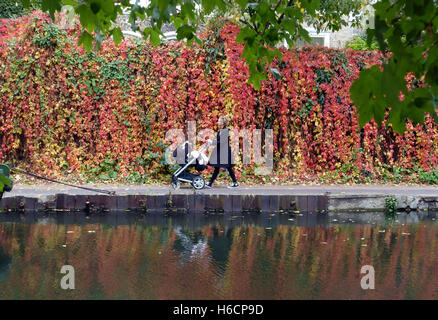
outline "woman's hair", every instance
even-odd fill
[[[231,116],[227,115],[222,115],[224,116],[220,116],[219,119],[222,119],[224,126],[228,126],[231,122],[232,118],[231,120]]]

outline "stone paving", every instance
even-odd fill
[[[432,186],[372,186],[362,185],[354,186],[334,185],[312,186],[241,186],[236,189],[229,189],[223,186],[214,187],[210,189],[205,189],[197,191],[188,186],[183,186],[178,191],[169,186],[122,185],[97,184],[93,185],[81,185],[90,188],[96,188],[115,192],[120,195],[126,195],[130,194],[139,195],[194,194],[218,194],[233,195],[235,194],[244,195],[248,194],[253,195],[320,195],[329,194],[344,195],[379,195],[434,196],[438,196],[438,187]],[[99,193],[61,185],[51,184],[43,185],[15,185],[12,191],[4,194],[4,197],[23,196],[32,196],[62,194],[79,195],[90,195]]]

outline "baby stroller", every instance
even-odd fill
[[[172,179],[172,186],[175,190],[180,188],[180,181],[188,183],[192,185],[194,189],[199,190],[204,188],[205,184],[204,178],[200,175],[191,173],[185,170],[194,167],[198,172],[202,172],[206,167],[208,163],[208,158],[204,153],[213,142],[209,139],[199,151],[194,150],[188,154],[189,145],[188,141],[186,141],[176,149],[174,151],[172,156],[177,157],[178,153],[184,155],[184,163],[179,165],[182,166],[173,174]]]

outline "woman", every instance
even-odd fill
[[[229,174],[232,179],[233,184],[227,188],[236,188],[239,186],[237,182],[233,168],[232,157],[229,139],[229,131],[227,127],[232,119],[228,115],[219,117],[218,124],[219,131],[217,135],[216,148],[213,150],[209,165],[216,167],[210,180],[206,185],[206,187],[210,188],[217,177],[219,173],[220,168],[225,168],[228,170]],[[222,159],[221,156],[221,147],[222,149]]]

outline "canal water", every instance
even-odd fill
[[[66,214],[0,214],[0,299],[438,299],[438,214],[411,212],[389,217],[379,213],[330,215],[325,214],[281,215],[262,214],[230,215],[149,214],[117,213],[88,215],[84,213]],[[61,267],[69,264],[74,268],[75,290],[61,289]],[[361,269],[365,264],[374,267],[374,289],[364,290],[361,286]]]

